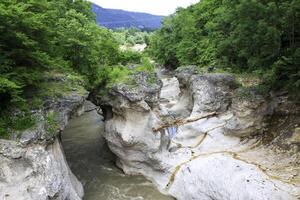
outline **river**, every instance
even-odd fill
[[[85,192],[84,200],[172,200],[173,198],[165,196],[158,191],[152,183],[147,180],[142,176],[129,176],[124,174],[120,169],[115,166],[115,157],[108,148],[103,137],[104,129],[104,124],[101,117],[95,112],[88,112],[77,118],[70,121],[70,122],[62,134],[62,143],[68,163],[72,171],[81,182],[83,184]]]

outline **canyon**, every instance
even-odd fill
[[[115,85],[105,94],[98,90],[80,95],[75,92],[67,97],[49,101],[44,108],[36,113],[40,120],[36,127],[21,133],[10,140],[0,140],[0,191],[1,199],[73,199],[82,199],[84,193],[82,185],[69,169],[61,142],[63,131],[71,118],[75,118],[84,113],[84,105],[87,98],[102,109],[103,114],[105,142],[116,157],[116,165],[127,175],[142,175],[155,184],[160,192],[180,200],[189,199],[209,200],[240,199],[244,200],[251,199],[298,199],[300,194],[299,133],[298,127],[299,117],[299,107],[293,102],[288,100],[284,94],[279,94],[270,99],[251,91],[245,96],[235,76],[229,74],[207,73],[198,73],[194,66],[186,66],[172,72],[158,70],[153,81],[153,76],[142,72],[134,76],[138,84],[134,86],[123,84]],[[45,122],[46,116],[50,113],[58,113],[59,125],[53,134],[47,133]]]

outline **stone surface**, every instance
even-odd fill
[[[52,199],[63,200],[67,199],[74,200],[80,200],[83,195],[83,188],[81,184],[72,173],[69,168],[65,159],[64,154],[57,138],[53,144],[46,147],[40,144],[36,144],[29,146],[24,146],[19,143],[14,141],[0,140],[0,199],[9,200],[45,200]]]
[[[252,94],[252,96],[246,98],[248,99],[233,98],[231,108],[233,116],[229,119],[224,127],[225,134],[241,137],[246,136],[262,134],[264,130],[265,124],[267,117],[269,108],[268,103],[264,100],[262,96],[258,95]]]
[[[177,71],[177,76],[179,83],[173,77],[164,77],[160,100],[157,96],[159,86],[149,99],[155,99],[154,103],[148,103],[150,93],[139,92],[140,87],[127,97],[128,93],[113,91],[108,98],[94,94],[94,103],[111,106],[112,117],[107,120],[105,126],[106,132],[105,136],[112,151],[118,156],[117,165],[123,169],[126,174],[142,174],[154,182],[162,192],[170,194],[179,200],[194,199],[234,200],[255,199],[290,200],[300,198],[300,183],[295,178],[300,172],[298,160],[298,156],[291,156],[284,152],[279,153],[269,147],[263,145],[259,138],[243,137],[261,134],[264,127],[265,120],[267,113],[266,102],[261,96],[254,94],[253,98],[243,99],[236,97],[237,84],[233,76],[224,74],[197,74],[194,67],[186,67]],[[178,126],[178,132],[174,138],[170,139],[166,131],[154,132],[152,129],[174,119],[174,115],[178,119],[193,121]],[[218,112],[216,116],[195,121],[191,120],[211,112]],[[138,96],[133,101],[132,96]],[[110,98],[114,101],[106,102]]]
[[[270,181],[268,176],[264,175],[257,167],[243,162],[226,155],[218,154],[206,156],[196,159],[183,167],[177,175],[174,183],[169,192],[179,199],[197,199],[201,200],[222,199],[249,200],[255,199],[256,200],[264,200],[268,199],[277,200],[282,200],[297,199],[286,191],[290,189],[284,185],[279,181],[274,180]]]
[[[292,142],[290,143],[300,144],[300,128],[295,128],[295,129],[292,136],[290,140]]]
[[[33,111],[37,122],[34,127],[25,131],[16,133],[12,135],[11,140],[0,140],[0,199],[9,200],[47,200],[51,199],[56,200],[80,200],[83,196],[83,188],[81,184],[71,172],[65,159],[63,151],[59,141],[59,135],[68,123],[70,118],[79,115],[84,111],[83,106],[86,96],[74,92],[58,99],[48,99],[41,110]],[[51,134],[47,128],[48,124],[47,117],[51,112],[55,118],[54,130]]]

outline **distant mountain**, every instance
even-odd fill
[[[152,30],[156,29],[160,27],[164,16],[153,15],[147,13],[133,12],[116,9],[109,9],[103,8],[95,4],[92,4],[92,9],[93,11],[96,15],[96,20],[99,25],[104,26],[112,29],[125,27],[124,28],[136,27],[145,30]]]

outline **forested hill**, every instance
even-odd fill
[[[168,17],[164,20],[162,28],[157,31],[153,36],[150,43],[150,52],[157,62],[169,67],[176,68],[182,65],[198,65],[201,69],[213,66],[216,68],[236,73],[253,73],[260,76],[266,86],[276,88],[283,87],[292,89],[294,94],[299,94],[300,88],[300,0],[268,0],[270,1],[259,0],[225,1],[215,0],[201,0],[200,2],[185,9],[180,9],[174,14]]]
[[[133,72],[122,68],[129,63],[139,63],[143,69],[152,68],[147,59],[143,58],[141,54],[129,51],[120,51],[119,41],[111,31],[97,25],[94,19],[94,15],[91,10],[91,3],[84,0],[73,1],[65,0],[28,0],[18,1],[11,1],[0,1],[0,96],[0,137],[6,137],[15,131],[25,130],[35,125],[36,120],[31,111],[41,109],[44,105],[45,100],[54,99],[67,94],[71,94],[76,90],[82,92],[82,88],[92,90],[100,86],[108,87],[117,81],[126,80],[126,75]]]
[[[145,13],[133,12],[115,9],[106,9],[94,4],[92,4],[92,9],[93,11],[96,15],[96,20],[98,24],[111,29],[125,27],[125,28],[134,27],[146,30],[153,30],[157,29],[161,27],[161,23],[163,19],[163,16],[159,16]]]

